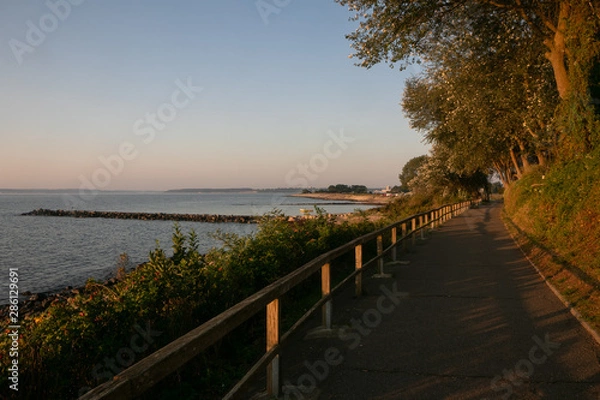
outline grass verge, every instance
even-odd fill
[[[600,332],[600,151],[565,164],[558,164],[547,170],[539,169],[531,171],[507,190],[505,194],[505,223],[525,253],[548,281],[596,332]]]

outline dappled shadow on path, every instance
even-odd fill
[[[334,299],[334,324],[347,327],[339,336],[328,339],[303,340],[301,332],[283,354],[284,380],[289,386],[286,398],[327,399],[430,399],[443,398],[470,399],[517,398],[521,399],[556,398],[597,399],[600,395],[600,365],[596,356],[598,347],[548,288],[516,247],[499,219],[500,206],[492,205],[472,210],[451,221],[433,233],[431,238],[401,257],[411,265],[387,268],[395,276],[390,279],[366,279],[365,285],[366,296],[355,298],[351,287]],[[389,293],[404,293],[393,300]],[[319,324],[316,317],[307,330]]]

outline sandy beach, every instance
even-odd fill
[[[327,200],[344,201],[348,201],[365,204],[369,204],[382,205],[387,204],[395,199],[394,197],[387,197],[383,195],[369,194],[336,193],[300,193],[292,195],[294,197],[301,197],[318,199]]]

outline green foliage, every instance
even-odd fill
[[[465,200],[470,200],[470,197],[460,197],[455,194],[444,196],[439,192],[435,193],[431,192],[418,192],[400,197],[380,208],[380,212],[385,218],[385,223],[391,223],[422,212],[447,204]]]
[[[598,279],[600,278],[600,211],[600,151],[597,150],[581,158],[553,166],[549,171],[535,170],[525,176],[509,188],[505,194],[507,211],[513,220],[530,236],[558,254],[565,260]]]
[[[399,175],[399,179],[401,183],[400,191],[407,192],[410,190],[409,183],[416,177],[418,173],[418,169],[427,161],[428,155],[422,155],[411,159],[404,165],[402,171]]]
[[[331,185],[329,186],[327,191],[331,193],[352,193],[359,194],[368,193],[368,190],[366,186],[362,185],[353,185],[351,186],[343,184],[339,184],[335,185]]]
[[[597,9],[591,2],[583,0],[569,0],[530,2],[496,2],[484,0],[450,1],[403,0],[385,1],[359,0],[335,0],[353,12],[358,25],[355,31],[347,35],[360,66],[368,68],[383,62],[403,68],[415,62],[423,65],[423,74],[407,82],[402,105],[414,128],[424,132],[427,140],[437,146],[442,146],[453,153],[446,160],[450,173],[465,177],[478,171],[486,173],[493,167],[506,185],[519,178],[534,164],[547,165],[558,156],[564,161],[584,156],[600,144],[600,122],[598,118],[598,79],[600,68],[600,20]]]
[[[105,358],[115,357],[119,349],[128,346],[138,327],[148,324],[161,334],[140,354],[135,354],[138,360],[204,322],[313,258],[375,228],[374,224],[363,221],[357,224],[336,224],[329,220],[322,210],[318,209],[316,218],[290,223],[279,211],[263,217],[257,233],[248,237],[221,233],[215,235],[224,242],[222,248],[214,249],[203,255],[198,252],[198,238],[195,232],[185,233],[175,224],[172,241],[173,256],[169,257],[159,246],[149,254],[149,260],[127,274],[120,268],[120,280],[112,286],[89,280],[79,294],[62,301],[57,301],[42,313],[28,316],[21,322],[20,381],[29,398],[74,398],[78,396],[80,387],[94,387],[110,377],[110,370],[104,367]],[[202,374],[202,378],[197,380],[208,386],[195,390],[213,392],[215,379],[225,383],[226,377],[220,374]],[[9,347],[7,335],[2,335],[0,346]],[[215,365],[208,359],[201,367],[214,369]],[[8,383],[5,373],[0,379],[0,384],[6,387]],[[2,358],[0,364],[6,371],[8,358]]]
[[[489,193],[489,188],[488,175],[482,171],[478,170],[471,172],[459,172],[451,166],[452,164],[449,160],[451,154],[444,146],[438,145],[433,148],[431,156],[427,157],[419,167],[414,176],[409,183],[409,187],[413,194],[418,194],[428,196],[432,196],[453,197],[465,200],[480,197],[482,189],[485,193]]]
[[[571,1],[571,19],[566,27],[566,44],[570,51],[569,58],[573,61],[569,63],[568,74],[570,85],[570,91],[557,111],[557,128],[566,134],[562,138],[561,155],[563,159],[576,158],[593,150],[600,145],[600,122],[598,118],[599,105],[598,98],[600,79],[600,15],[596,14],[595,18],[588,15],[591,3],[583,1]]]

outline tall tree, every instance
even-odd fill
[[[417,176],[418,170],[427,160],[428,157],[426,155],[422,155],[411,159],[404,165],[402,171],[399,175],[399,179],[401,183],[401,190],[407,193],[410,189],[408,184]]]
[[[529,167],[531,156],[537,156],[540,164],[544,164],[548,155],[553,149],[552,142],[553,130],[548,128],[556,103],[557,96],[548,83],[548,75],[553,72],[541,60],[542,54],[528,53],[516,46],[497,51],[503,45],[490,38],[484,44],[478,35],[456,43],[450,44],[430,57],[423,74],[407,81],[402,105],[413,128],[425,133],[425,139],[431,143],[441,144],[453,153],[445,157],[454,172],[463,175],[486,170],[493,166],[507,185],[513,177],[512,169],[518,177]],[[485,23],[491,31],[497,30],[502,21],[486,18]]]
[[[580,118],[583,128],[563,129],[565,135],[576,136],[578,131],[585,131],[583,139],[589,142],[600,139],[594,136],[595,123],[589,91],[592,67],[597,64],[600,51],[600,6],[597,1],[581,0],[375,0],[335,0],[355,12],[355,20],[360,21],[356,31],[348,35],[361,66],[368,68],[380,62],[386,62],[403,67],[412,62],[427,61],[433,54],[455,43],[459,43],[473,35],[484,43],[495,34],[504,45],[497,48],[498,54],[513,46],[526,48],[535,53],[542,52],[552,69],[556,93],[566,103],[561,110],[569,120]],[[481,25],[482,16],[490,16],[503,21],[502,31],[485,30],[485,25]]]

